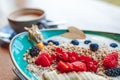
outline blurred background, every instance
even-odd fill
[[[72,25],[79,27],[82,29],[87,30],[107,31],[110,32],[120,33],[120,0],[0,0],[0,29],[4,27],[4,26],[8,24],[7,17],[10,13],[18,9],[27,7],[34,8],[38,8],[43,9],[46,13],[47,19],[55,21],[61,21],[65,22],[65,25],[62,25],[57,28],[67,28],[67,26]]]

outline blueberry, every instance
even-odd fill
[[[54,41],[53,44],[57,46],[59,45],[59,42],[58,41]]]
[[[115,48],[119,46],[115,43],[111,43],[110,46],[114,48]]]
[[[99,47],[100,46],[96,43],[91,43],[89,47],[90,47],[90,50],[95,51],[97,51]]]
[[[70,42],[74,45],[79,45],[79,41],[77,40],[73,40]]]
[[[85,39],[84,44],[88,44],[92,42],[90,40],[86,40]]]
[[[38,55],[40,51],[39,47],[35,46],[34,46],[30,49],[29,54],[32,56],[30,57],[38,56]]]
[[[47,42],[49,43],[50,42],[54,43],[54,40],[48,40]]]
[[[48,42],[43,42],[43,43],[46,47],[48,44]]]

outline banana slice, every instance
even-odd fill
[[[51,76],[50,76],[49,72],[47,72],[44,74],[43,75],[45,79],[46,80],[52,80]]]
[[[63,75],[65,78],[65,80],[71,80],[69,76],[65,73],[63,73]]]
[[[51,76],[53,79],[51,80],[59,80],[58,74],[57,74],[55,70],[51,72]]]
[[[91,80],[91,78],[89,74],[89,72],[84,72],[80,74],[84,74],[87,79],[87,80]]]
[[[82,73],[84,72],[81,72],[77,74],[79,74],[79,75],[82,79],[83,80],[88,80],[87,77]]]
[[[103,77],[90,72],[80,72],[82,73],[78,73],[82,79],[83,80],[107,80],[107,79]]]
[[[59,74],[59,80],[66,80],[63,74]]]
[[[79,73],[74,72],[73,73],[75,77],[75,79],[73,80],[82,80],[82,78],[79,78],[81,77],[77,74]]]

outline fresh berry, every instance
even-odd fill
[[[78,60],[78,53],[74,52],[66,52],[69,56],[69,62],[73,62]]]
[[[35,46],[34,46],[30,49],[29,53],[31,57],[33,57],[38,56],[38,55],[40,51],[39,47]]]
[[[62,54],[62,58],[64,61],[68,61],[68,57],[69,57],[67,53],[63,52]]]
[[[93,62],[88,62],[87,65],[87,70],[90,71],[96,72],[98,68],[97,64],[96,64]]]
[[[51,63],[52,63],[52,59],[51,55],[45,52],[44,52],[40,54],[42,56],[43,55],[47,57],[50,62]]]
[[[54,41],[53,44],[57,46],[59,45],[59,42],[58,41]]]
[[[72,56],[73,57],[69,57],[69,61],[72,62],[73,62],[77,61],[76,57]]]
[[[115,48],[119,46],[115,43],[111,43],[110,46],[114,48]]]
[[[86,71],[87,69],[86,64],[80,61],[76,61],[70,64],[74,65],[73,66],[73,70],[76,71]]]
[[[117,66],[118,64],[118,53],[114,52],[113,52],[109,54],[104,58],[103,62],[103,66],[105,67],[105,69],[113,68]]]
[[[62,72],[68,72],[69,71],[69,67],[65,62],[61,61],[59,61],[57,65],[57,69],[61,71]]]
[[[56,47],[56,53],[58,54],[63,52],[63,50],[62,49],[58,47],[57,49]]]
[[[88,72],[89,71],[91,71],[96,72],[98,68],[98,62],[91,57],[90,56],[80,55],[78,59],[86,64]]]
[[[79,45],[79,41],[77,40],[73,40],[70,42],[74,45]]]
[[[88,44],[92,42],[90,40],[86,40],[85,39],[84,44]]]
[[[44,67],[50,66],[50,62],[47,57],[43,55],[44,56],[40,56],[36,59],[35,63],[36,65],[40,65]]]
[[[46,42],[50,43],[50,42],[57,46],[59,45],[59,42],[54,40],[49,40]]]
[[[73,71],[74,69],[72,64],[68,62],[65,64],[67,64],[69,68],[68,71],[69,73],[69,71]]]
[[[108,76],[115,77],[120,76],[120,68],[111,68],[113,69],[109,69],[105,70],[105,74]]]
[[[83,62],[85,63],[89,62],[93,60],[90,56],[80,55],[78,59]]]
[[[99,47],[100,46],[96,43],[91,43],[90,46],[89,46],[91,51],[97,51]]]
[[[52,60],[56,60],[57,56],[55,53],[51,55],[52,59]]]
[[[50,55],[46,53],[41,53],[38,57],[35,62],[36,65],[41,65],[42,67],[46,67],[51,65],[52,61],[52,59]]]
[[[49,40],[46,42],[50,43],[50,42],[54,43],[54,40]]]
[[[46,47],[48,44],[48,42],[43,42],[43,43]]]

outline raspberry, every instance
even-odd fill
[[[63,50],[62,49],[58,47],[57,49],[56,47],[56,53],[58,54],[63,52]]]
[[[109,69],[105,70],[105,74],[108,76],[115,77],[120,76],[120,68],[111,68],[113,69]]]
[[[62,54],[62,58],[64,61],[68,61],[68,54],[64,52]]]
[[[90,71],[96,72],[98,68],[97,64],[95,62],[94,64],[94,60],[93,62],[88,62],[87,65],[87,70]]]
[[[31,57],[33,57],[38,56],[38,55],[40,51],[39,47],[35,46],[34,46],[30,49],[29,53]]]
[[[98,62],[93,59],[92,57],[83,55],[80,55],[79,58],[79,60],[85,63],[87,67],[87,70],[90,71],[96,72],[98,68]]]
[[[74,62],[78,60],[73,56],[69,58],[69,60],[70,62]]]
[[[55,53],[51,55],[52,59],[52,60],[56,60],[57,56]]]
[[[89,62],[92,61],[92,58],[88,56],[82,55],[80,55],[79,58],[80,61],[87,63],[89,60]]]
[[[116,67],[118,64],[118,53],[114,52],[113,52],[109,54],[104,58],[103,62],[103,66],[107,69]]]

